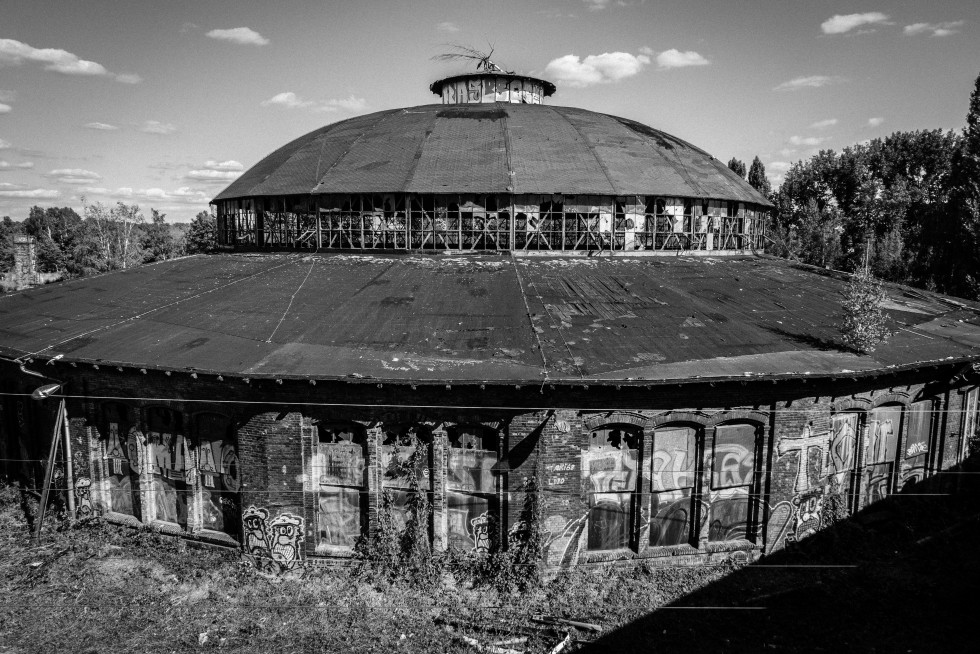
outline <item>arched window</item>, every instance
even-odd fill
[[[874,408],[868,414],[867,437],[864,446],[864,464],[862,472],[863,494],[860,506],[866,506],[883,498],[892,492],[898,442],[901,431],[902,415],[902,405],[890,404]]]
[[[448,456],[448,472],[446,480],[448,517],[447,532],[448,546],[468,551],[487,552],[492,548],[496,527],[499,523],[499,504],[497,500],[497,483],[493,468],[498,459],[498,432],[478,425],[457,425],[447,429],[449,445]]]
[[[317,489],[317,534],[316,553],[328,553],[335,550],[351,550],[362,533],[367,519],[366,429],[357,423],[320,423],[318,427],[318,441],[314,448],[313,472]]]
[[[132,409],[122,404],[116,403],[103,404],[98,428],[100,435],[100,445],[102,458],[105,463],[106,480],[108,484],[108,492],[103,499],[109,511],[135,517],[141,519],[139,495],[139,468],[140,446],[137,436],[133,432],[134,422]]]
[[[708,542],[754,539],[754,526],[757,519],[754,500],[757,475],[757,455],[761,440],[761,428],[753,423],[737,423],[715,426],[710,463],[710,483],[702,498],[707,506]]]
[[[581,470],[583,489],[586,495],[588,508],[587,549],[592,551],[613,550],[629,547],[633,521],[634,494],[637,489],[638,457],[639,446],[642,438],[642,428],[628,424],[612,424],[598,427],[590,431],[588,447],[581,452]]]
[[[187,477],[187,471],[193,468],[190,450],[184,432],[181,415],[177,412],[164,407],[153,407],[147,410],[147,448],[152,500],[147,512],[152,520],[177,526],[186,529],[188,525],[188,499],[193,489]]]
[[[855,473],[856,456],[858,439],[864,422],[865,413],[856,411],[843,411],[833,415],[830,441],[826,458],[828,481],[832,488],[846,497],[852,498],[855,490],[853,484]],[[850,498],[847,506],[852,506]]]
[[[239,496],[240,474],[235,426],[229,418],[220,414],[205,413],[195,417],[196,457],[201,496],[202,518],[202,529],[221,532],[237,539],[240,533],[241,511]]]
[[[932,398],[912,403],[908,410],[908,427],[905,441],[903,447],[903,460],[901,466],[901,478],[900,483],[901,489],[925,479],[928,474],[929,456],[933,446],[933,437],[937,402]]]
[[[655,430],[651,450],[651,490],[649,511],[650,519],[649,546],[679,545],[696,541],[696,535],[693,529],[696,513],[694,505],[697,483],[697,442],[699,438],[699,427],[686,425],[666,425]]]
[[[430,505],[433,485],[432,474],[432,441],[431,428],[421,424],[408,423],[406,424],[385,424],[384,429],[384,439],[381,450],[382,487],[390,506],[395,529],[400,530],[404,529],[410,517],[409,508],[413,493],[412,474],[406,467],[418,448],[424,450],[416,458],[414,474],[419,490],[429,495]]]

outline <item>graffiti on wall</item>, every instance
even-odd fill
[[[581,451],[581,475],[583,487],[589,503],[588,536],[588,549],[593,550],[606,550],[627,547],[629,543],[630,525],[629,517],[632,493],[636,488],[638,465],[638,430],[617,426],[597,429],[591,433],[589,447]]]
[[[792,503],[795,508],[793,525],[791,531],[786,538],[787,542],[797,542],[819,531],[822,525],[823,489],[814,489],[793,498]]]
[[[795,511],[792,503],[788,501],[783,501],[772,507],[767,525],[766,534],[766,548],[768,552],[781,548],[789,534],[792,521],[795,519]]]
[[[785,437],[780,440],[777,447],[778,456],[782,457],[795,452],[798,453],[797,471],[794,491],[798,493],[807,491],[822,480],[825,475],[825,461],[824,448],[828,441],[828,436],[824,434],[817,435],[813,433],[812,425],[805,425],[801,435],[795,438]]]
[[[838,413],[833,416],[832,431],[828,452],[828,475],[837,483],[840,488],[847,488],[848,477],[854,466],[859,413]]]
[[[250,506],[242,513],[243,535],[243,550],[258,570],[273,572],[283,572],[296,568],[301,562],[301,544],[305,540],[304,525],[305,521],[302,517],[289,513],[282,513],[270,521],[268,509]]]
[[[75,481],[75,491],[76,518],[85,518],[89,517],[93,514],[93,510],[91,500],[91,479],[82,476]]]

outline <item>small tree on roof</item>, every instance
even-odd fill
[[[886,317],[881,307],[886,297],[882,284],[871,272],[866,262],[864,266],[852,276],[842,305],[844,316],[844,323],[840,327],[845,345],[864,354],[872,353],[880,343],[887,341],[890,334],[885,325]]]

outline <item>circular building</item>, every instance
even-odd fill
[[[768,201],[721,163],[685,141],[622,118],[541,103],[555,88],[542,80],[490,71],[438,81],[432,87],[441,104],[378,112],[327,126],[291,142],[257,163],[216,198],[221,251],[0,296],[0,456],[6,472],[38,488],[52,435],[67,425],[65,475],[77,511],[234,548],[284,569],[352,554],[357,538],[375,533],[386,511],[401,525],[412,497],[424,494],[432,505],[429,532],[434,547],[484,551],[505,547],[525,520],[538,520],[549,567],[638,559],[674,564],[755,558],[821,529],[826,501],[855,513],[886,496],[936,483],[951,486],[979,417],[980,305],[924,291],[886,284],[891,338],[868,355],[843,347],[838,328],[848,276],[761,255]],[[538,515],[522,514],[526,493],[538,493]],[[400,464],[416,454],[414,476]]]

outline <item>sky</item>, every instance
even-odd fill
[[[0,215],[23,221],[31,206],[71,206],[81,213],[85,204],[125,202],[164,212],[169,222],[189,221],[237,175],[283,144],[323,125],[373,111],[439,102],[427,88],[434,80],[469,69],[466,64],[432,59],[459,44],[479,49],[494,48],[493,60],[506,69],[551,80],[559,89],[547,102],[623,116],[672,133],[723,160],[760,158],[776,186],[790,165],[823,149],[837,149],[902,130],[962,129],[973,84],[980,71],[980,2],[973,0],[902,1],[734,0],[723,1],[595,0],[281,0],[275,3],[246,0],[2,0],[0,7]]]

